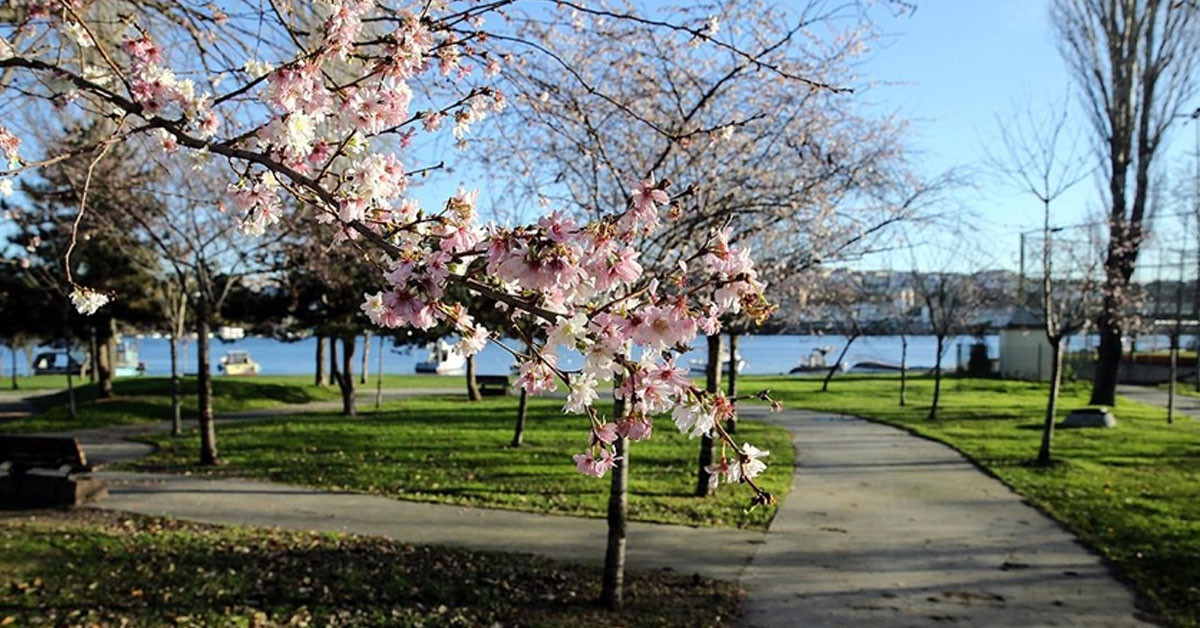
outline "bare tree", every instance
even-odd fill
[[[1093,276],[1087,255],[1100,252],[1084,246],[1081,258],[1072,259],[1061,280],[1055,280],[1053,235],[1061,229],[1052,227],[1052,204],[1092,171],[1079,154],[1080,137],[1067,134],[1068,114],[1065,102],[1041,115],[1028,108],[1007,123],[998,120],[1003,155],[988,150],[991,165],[1017,189],[1034,197],[1042,206],[1043,222],[1042,229],[1040,306],[1044,332],[1051,350],[1050,384],[1043,426],[1042,440],[1037,459],[1039,465],[1049,464],[1062,374],[1062,347],[1064,339],[1082,329],[1092,315]],[[1082,269],[1082,273],[1070,272]]]
[[[963,273],[946,271],[926,272],[914,269],[912,273],[914,289],[927,309],[930,327],[936,340],[936,353],[934,369],[934,390],[928,417],[931,421],[936,419],[939,406],[943,373],[942,362],[946,347],[946,340],[960,334],[970,331],[974,326],[977,316],[988,301],[986,290],[977,276]]]
[[[1145,234],[1144,223],[1154,163],[1173,120],[1196,93],[1197,71],[1200,66],[1200,9],[1195,2],[1174,0],[1055,0],[1049,12],[1059,35],[1061,52],[1075,77],[1102,161],[1108,208],[1109,238],[1104,263],[1106,276],[1103,313],[1098,322],[1100,344],[1090,403],[1113,406],[1122,349],[1122,309]]]

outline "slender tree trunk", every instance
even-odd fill
[[[902,349],[900,365],[900,381],[899,404],[902,407],[907,405],[907,354],[908,340],[906,335],[901,334],[900,339],[901,339]]]
[[[1044,420],[1041,443],[1036,462],[1039,465],[1047,465],[1051,462],[1052,454],[1052,445],[1058,400],[1060,393],[1063,356],[1062,355],[1062,337],[1049,339],[1052,355],[1052,360],[1050,378],[1050,392]]]
[[[516,425],[515,425],[513,438],[511,443],[511,447],[520,447],[523,443],[527,412],[527,391],[522,387],[520,389]]]
[[[522,386],[520,388],[517,416],[511,447],[520,447],[523,443],[527,412],[527,392]],[[533,348],[528,342],[526,346],[527,354],[533,354]]]
[[[1167,424],[1173,424],[1175,404],[1177,370],[1180,339],[1180,335],[1177,330],[1169,339],[1170,344],[1169,357],[1169,370],[1170,376],[1168,384]]]
[[[343,361],[343,367],[339,375],[338,380],[343,402],[343,416],[356,416],[355,397],[355,383],[353,373],[353,360],[357,336],[353,334],[347,334],[342,337]]]
[[[115,396],[114,385],[114,380],[117,374],[118,365],[117,360],[118,353],[117,346],[116,319],[109,318],[107,325],[107,333],[100,349],[104,358],[104,362],[107,366],[107,374],[101,374],[99,383],[101,388],[100,394],[102,398],[110,398]]]
[[[834,375],[840,367],[848,350],[852,344],[857,338],[859,334],[855,333],[850,335],[847,341],[834,364],[830,366],[822,385],[821,392],[827,392],[829,383]]]
[[[1106,313],[1102,315],[1098,325],[1100,340],[1091,396],[1089,404],[1112,407],[1115,403],[1115,394],[1122,354],[1121,333],[1120,327],[1109,320],[1106,307]]]
[[[71,350],[72,346],[70,328],[70,309],[64,311],[63,329],[64,333],[64,344],[66,355],[66,367],[69,416],[73,419],[77,418],[77,410],[74,381],[71,365]]]
[[[383,361],[384,355],[384,336],[380,334],[379,341],[376,376],[375,407],[376,410],[380,409],[382,400]]]
[[[475,356],[468,356],[466,359],[466,383],[468,398],[471,402],[480,401],[482,398],[476,379],[476,371]]]
[[[695,493],[697,497],[706,497],[712,494],[710,483],[710,474],[707,469],[713,462],[713,440],[710,434],[703,434],[701,438]],[[720,391],[720,359],[721,337],[718,333],[707,337],[706,391],[714,395]]]
[[[215,426],[212,399],[212,384],[209,335],[210,321],[209,305],[205,297],[200,297],[196,308],[197,338],[198,415],[201,439],[200,464],[205,465],[214,465],[218,463],[219,457],[216,443]]]
[[[936,336],[937,350],[934,371],[935,385],[928,420],[935,420],[937,417],[938,406],[940,398],[940,391],[942,375],[942,361],[945,337],[941,335]]]
[[[363,351],[361,361],[361,370],[359,383],[365,386],[368,382],[369,372],[368,373],[370,341],[371,335],[369,330],[363,332]]]
[[[331,334],[328,339],[329,361],[329,373],[328,380],[331,385],[340,385],[338,361],[337,337]]]
[[[315,359],[316,364],[315,375],[315,386],[323,387],[328,384],[325,365],[326,357],[327,337],[319,335],[315,337],[317,341]]]
[[[17,358],[15,346],[10,346],[11,362],[12,365],[11,382],[12,391],[19,389],[17,370]]]
[[[90,366],[88,374],[88,381],[91,383],[96,381],[97,374],[101,371],[99,349],[97,339],[96,325],[88,325],[89,336],[88,334],[89,360]]]
[[[630,457],[628,439],[620,436],[615,443],[616,456],[620,458],[612,472],[607,517],[608,531],[602,583],[601,602],[609,609],[619,609],[623,602],[623,582],[625,565],[627,514],[627,501]],[[618,420],[624,413],[624,399],[614,399],[614,419]],[[619,378],[614,381],[614,391],[620,387]]]
[[[169,338],[169,344],[171,368],[171,396],[172,418],[172,436],[180,436],[182,431],[181,396],[179,370],[178,366],[179,360],[178,351],[179,337],[173,323]]]
[[[729,352],[730,358],[729,367],[727,373],[727,396],[735,405],[738,392],[737,384],[738,372],[738,362],[739,334],[730,331],[729,336]],[[726,423],[725,429],[730,434],[736,433],[736,420],[730,418]]]

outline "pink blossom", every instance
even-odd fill
[[[582,454],[577,454],[573,456],[578,471],[583,474],[598,478],[604,476],[608,471],[614,467],[617,460],[608,449],[600,448],[600,458],[594,458],[591,450],[586,451]]]
[[[552,354],[547,354],[538,359],[525,360],[521,363],[517,385],[525,389],[528,394],[536,396],[555,389],[557,385],[555,378],[555,372],[552,368],[556,362],[556,357]]]
[[[617,432],[633,441],[641,441],[650,438],[652,431],[652,421],[649,416],[637,417],[630,415],[617,422],[616,428]]]

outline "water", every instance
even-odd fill
[[[833,335],[748,335],[739,338],[739,352],[746,363],[744,374],[774,374],[787,373],[816,348],[829,347],[828,362],[832,363],[844,346],[845,337]],[[214,373],[219,358],[229,350],[246,350],[261,367],[262,375],[287,375],[310,374],[314,372],[316,340],[312,338],[289,343],[267,338],[249,337],[231,342],[213,339],[211,348]],[[901,355],[901,342],[899,336],[869,336],[856,339],[844,359],[850,366],[863,360],[899,364]],[[169,344],[166,339],[125,337],[125,341],[138,350],[139,360],[146,364],[146,375],[168,375],[170,371]],[[415,363],[426,358],[424,347],[394,348],[385,340],[384,373],[413,374]],[[512,359],[508,352],[490,343],[476,359],[479,374],[508,374]],[[936,354],[936,342],[933,336],[909,336],[908,364],[915,368],[933,366]],[[956,363],[960,344],[962,359],[965,363],[969,345],[976,341],[973,337],[965,336],[947,341],[943,367],[952,368]],[[180,365],[185,372],[195,372],[195,340],[181,343]],[[705,344],[702,338],[695,343],[695,349],[681,358],[678,364],[686,366],[692,360],[702,364],[706,356]],[[379,339],[372,337],[368,368],[373,374],[377,368],[379,355]],[[560,364],[567,369],[578,368],[582,361],[578,355],[569,355]],[[992,335],[985,338],[992,358],[998,356],[998,336]],[[361,337],[355,355],[355,371],[360,370],[362,349]],[[26,370],[23,356],[18,356],[18,368],[24,374]],[[1072,348],[1083,346],[1073,343]]]

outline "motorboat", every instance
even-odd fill
[[[464,374],[466,365],[466,360],[459,352],[455,350],[455,346],[448,343],[439,338],[436,342],[432,342],[427,345],[427,360],[416,362],[415,371],[422,374],[455,375]]]
[[[118,377],[138,376],[144,375],[146,368],[144,362],[140,362],[137,349],[125,343],[118,343],[116,350],[116,361],[114,374]]]
[[[224,371],[225,375],[234,376],[257,376],[260,371],[260,365],[252,360],[248,351],[240,350],[228,351],[219,361],[220,368]]]
[[[832,366],[827,364],[827,354],[834,349],[827,346],[814,348],[810,353],[808,357],[803,360],[795,367],[790,370],[788,374],[827,373]],[[837,364],[837,371],[846,371],[846,364],[843,362]]]
[[[690,374],[694,376],[701,376],[706,375],[708,363],[707,358],[691,359],[689,365]],[[720,374],[726,374],[729,372],[731,358],[728,352],[723,346],[719,354],[720,360]],[[738,352],[736,356],[736,371],[739,375],[743,371],[747,363]]]

